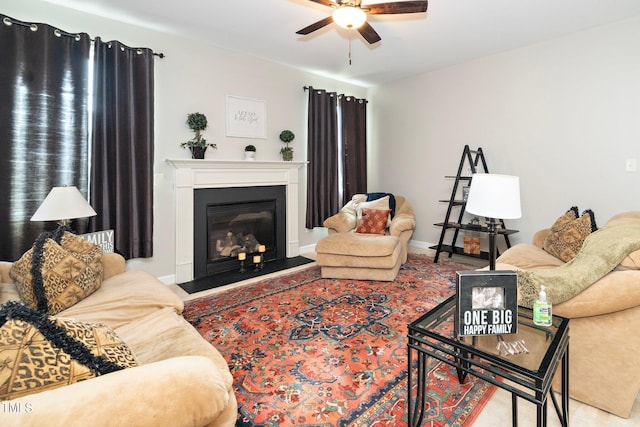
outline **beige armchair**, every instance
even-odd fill
[[[323,225],[328,229],[328,236],[320,240],[316,245],[317,261],[321,268],[322,276],[326,278],[346,278],[368,280],[394,281],[400,267],[407,259],[408,242],[412,235],[416,225],[415,216],[413,209],[403,196],[395,196],[395,215],[391,218],[384,235],[357,233],[359,207],[366,201],[366,195],[355,195],[338,213],[325,220]]]

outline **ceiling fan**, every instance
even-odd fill
[[[334,22],[346,29],[356,29],[368,43],[372,44],[382,40],[379,35],[367,21],[367,14],[397,14],[420,13],[426,12],[428,4],[428,0],[418,1],[402,1],[383,3],[361,5],[362,0],[308,0],[316,3],[333,8],[334,10],[332,15],[306,27],[296,32],[296,34],[307,35]]]

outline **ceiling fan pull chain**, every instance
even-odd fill
[[[350,67],[352,63],[351,54],[351,39],[353,38],[349,37],[349,50],[348,55],[349,63]]]

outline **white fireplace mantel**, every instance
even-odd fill
[[[299,255],[298,216],[298,201],[299,169],[307,162],[293,161],[262,161],[191,159],[167,159],[175,168],[176,258],[176,283],[183,283],[194,279],[194,189],[207,188],[238,187],[281,185],[286,185],[286,257],[294,257]]]

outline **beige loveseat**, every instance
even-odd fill
[[[570,396],[575,399],[625,418],[629,417],[640,388],[640,340],[635,333],[640,327],[640,251],[635,251],[628,256],[612,271],[567,301],[553,306],[553,314],[570,318]],[[562,266],[564,262],[547,253],[542,247],[549,229],[536,232],[532,244],[518,244],[505,251],[497,260],[496,270],[522,269],[527,270],[547,269]],[[613,216],[604,227],[613,227],[626,224],[640,224],[640,212],[628,212]],[[560,375],[556,375],[554,386],[558,389]]]
[[[141,271],[125,271],[125,260],[117,254],[103,254],[104,280],[100,288],[86,298],[56,315],[85,322],[101,322],[111,327],[133,352],[140,365],[62,387],[29,395],[0,403],[0,423],[3,427],[14,426],[105,426],[234,426],[237,418],[237,403],[232,387],[232,377],[225,361],[217,350],[202,338],[196,330],[181,316],[183,301],[164,284],[148,273]],[[8,274],[12,264],[0,261],[0,303],[19,299],[17,291]]]

